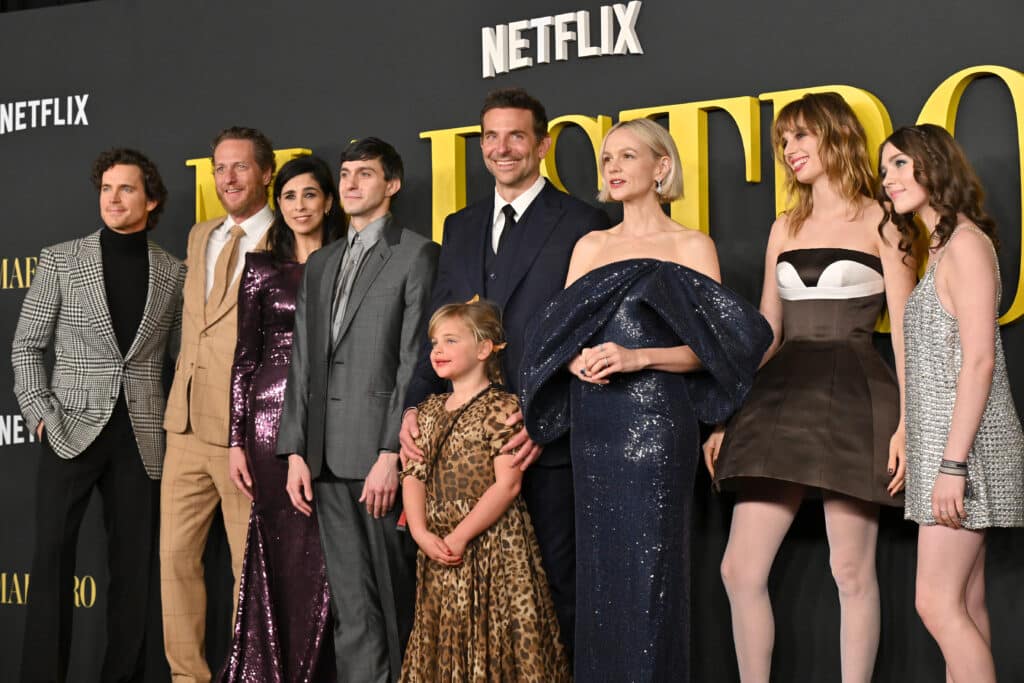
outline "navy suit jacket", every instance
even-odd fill
[[[577,240],[591,230],[609,228],[609,219],[603,211],[556,189],[549,181],[515,227],[523,232],[515,258],[516,267],[507,283],[503,298],[494,301],[502,311],[507,346],[503,353],[503,368],[508,390],[518,394],[520,369],[527,326],[540,310],[564,287],[572,252]],[[446,217],[436,280],[432,291],[430,314],[446,303],[469,301],[475,294],[484,299],[484,251],[491,236],[494,205],[493,198],[488,198]],[[406,395],[405,407],[414,407],[430,394],[448,391],[446,384],[436,376],[429,362],[430,345],[427,340]],[[547,446],[537,465],[550,467],[569,464],[568,440],[562,439]]]

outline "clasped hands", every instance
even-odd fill
[[[643,368],[643,362],[640,351],[636,349],[629,349],[612,342],[604,342],[593,347],[586,347],[570,361],[568,368],[571,373],[581,380],[589,383],[603,385],[609,382],[608,377],[615,373],[623,373],[634,372]]]
[[[425,529],[418,533],[413,532],[414,540],[426,556],[431,560],[445,566],[452,567],[460,565],[468,542],[463,539],[454,531],[448,534],[443,538]]]

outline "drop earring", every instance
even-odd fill
[[[662,181],[660,178],[656,180],[655,190],[659,197],[662,193]]]

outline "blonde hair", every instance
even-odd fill
[[[655,158],[668,157],[670,161],[669,173],[662,179],[662,190],[658,195],[661,203],[673,202],[683,196],[683,183],[680,157],[674,140],[664,127],[649,119],[641,118],[617,123],[606,134],[602,143],[599,158],[603,159],[608,139],[615,132],[621,129],[629,131],[638,137],[651,151]],[[612,202],[606,182],[597,196],[598,201]],[[603,161],[600,168],[603,179]]]
[[[465,324],[472,334],[476,342],[491,341],[494,351],[487,357],[485,369],[488,379],[495,383],[504,383],[500,353],[506,343],[499,310],[492,302],[475,299],[469,302],[448,304],[440,307],[432,316],[428,325],[428,336],[432,337],[438,325],[445,320],[456,317]]]
[[[782,108],[773,127],[772,141],[777,159],[786,171],[785,189],[790,200],[794,200],[794,206],[787,211],[790,233],[795,235],[813,211],[812,191],[810,186],[799,182],[785,159],[785,134],[801,129],[810,130],[818,139],[818,154],[827,177],[835,183],[843,197],[852,203],[860,196],[873,197],[873,176],[867,150],[867,137],[863,127],[850,106],[840,95],[830,92],[820,93],[809,93]]]

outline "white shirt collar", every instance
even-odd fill
[[[237,224],[241,227],[248,237],[257,236],[261,236],[272,223],[274,216],[268,205],[264,205],[258,212],[248,218]],[[224,222],[217,230],[226,234],[230,229],[228,226],[236,224],[230,216],[226,216]]]
[[[543,176],[539,176],[535,183],[528,189],[511,202],[508,202],[501,197],[495,188],[493,215],[492,216],[492,225],[496,225],[502,214],[501,209],[507,204],[511,204],[515,211],[516,221],[520,221],[528,208],[544,188],[546,181]]]

